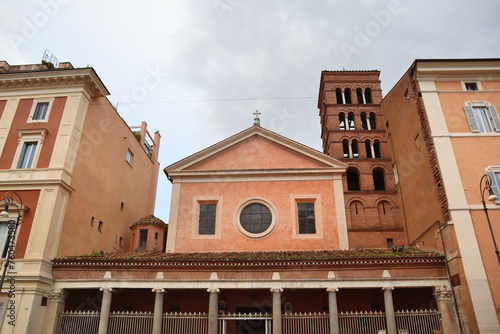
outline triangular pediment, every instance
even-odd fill
[[[164,172],[168,175],[173,172],[180,171],[240,170],[314,169],[323,168],[338,170],[340,172],[346,171],[347,165],[318,151],[258,126],[254,126],[181,160],[165,168]]]

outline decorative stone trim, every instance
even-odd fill
[[[451,300],[452,293],[451,289],[447,286],[435,286],[434,289],[434,295],[437,301],[442,300]]]

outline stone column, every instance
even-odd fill
[[[218,324],[218,293],[221,291],[217,288],[211,288],[206,291],[210,293],[209,300],[209,317],[208,334],[217,334]]]
[[[163,299],[165,290],[160,288],[156,288],[151,291],[156,293],[155,294],[154,316],[153,325],[153,329],[152,333],[155,334],[159,334],[161,333],[162,325],[163,303]]]
[[[66,291],[58,289],[59,290],[53,290],[49,292],[48,297],[47,305],[43,321],[43,325],[41,331],[42,334],[54,334],[56,330],[56,327],[59,314],[64,311],[65,301],[67,296]]]
[[[349,158],[353,158],[352,142],[353,141],[349,141],[348,144]]]
[[[395,319],[395,315],[393,303],[392,293],[393,287],[386,287],[382,288],[384,295],[384,300],[386,317],[387,329],[387,334],[397,334],[397,331]]]
[[[111,305],[112,293],[112,288],[101,288],[100,291],[103,291],[103,295],[101,308],[101,312],[99,324],[98,334],[107,334],[108,328],[110,309]]]
[[[281,292],[283,292],[283,289],[279,288],[273,288],[269,289],[271,290],[273,297],[272,316],[273,314],[273,326],[272,333],[275,334],[281,334],[282,332],[282,323],[281,302]]]
[[[330,330],[330,334],[339,334],[339,320],[338,316],[337,299],[336,293],[337,293],[339,289],[337,288],[327,288],[329,305],[329,318]]]
[[[457,315],[453,306],[452,298],[452,292],[450,287],[446,286],[435,286],[434,291],[434,295],[437,302],[438,311],[439,311],[441,315],[442,329],[444,334],[460,333]]]

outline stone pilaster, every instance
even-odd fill
[[[458,319],[455,310],[453,306],[452,297],[452,292],[450,287],[446,286],[435,286],[434,291],[434,295],[437,303],[438,309],[441,315],[442,328],[444,334],[458,333],[460,332],[459,328]]]
[[[101,308],[101,312],[99,324],[98,334],[107,334],[109,321],[109,317],[111,304],[112,294],[112,288],[101,288],[100,291],[103,291],[103,295]]]
[[[156,289],[152,289],[152,290],[155,294],[154,316],[153,325],[153,329],[152,333],[155,334],[159,334],[161,333],[162,325],[163,303],[163,299],[165,291],[164,289],[160,288],[154,288]]]
[[[383,288],[382,288],[384,295],[384,300],[386,316],[387,330],[387,334],[397,334],[397,331],[395,317],[395,313],[393,304],[392,291],[395,289],[392,287],[385,287]]]

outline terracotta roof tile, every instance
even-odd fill
[[[129,227],[131,228],[138,225],[155,225],[163,227],[167,229],[168,227],[168,225],[160,219],[154,216],[154,215],[151,215],[141,218],[137,221],[131,226]]]

